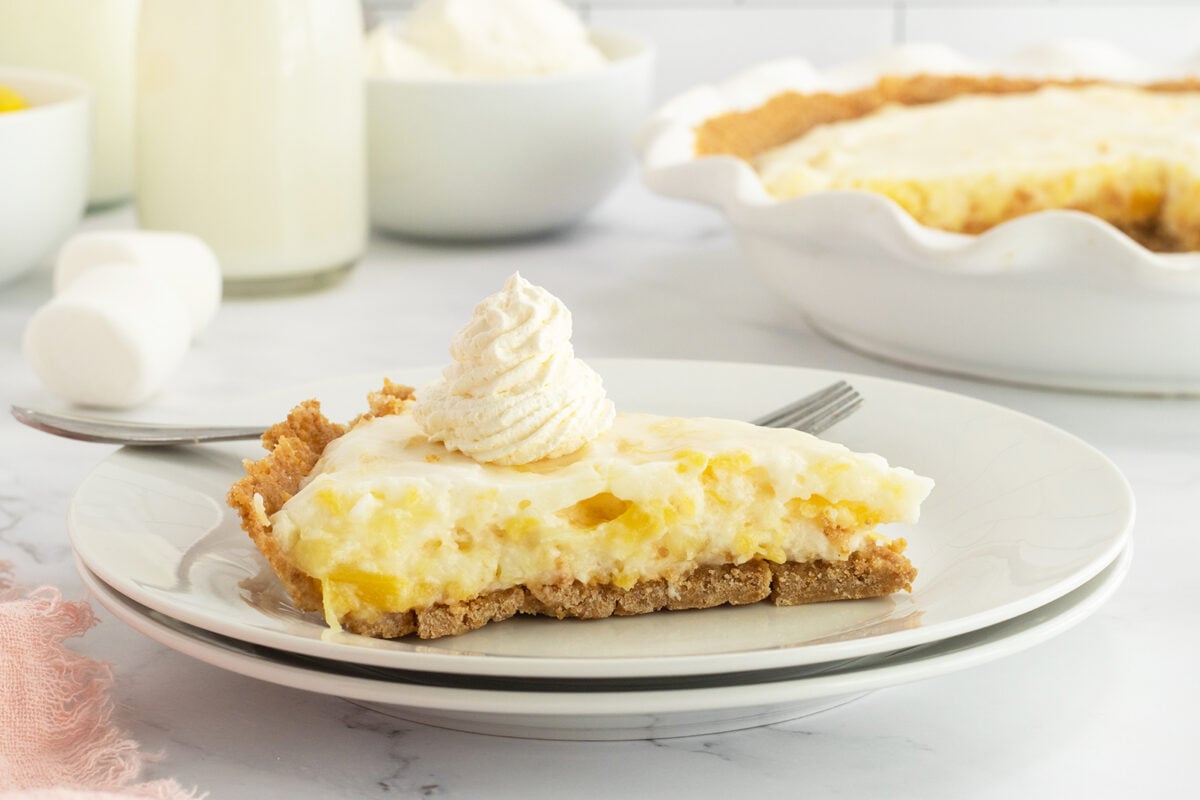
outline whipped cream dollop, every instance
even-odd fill
[[[444,370],[443,379],[419,391],[413,414],[429,437],[482,463],[516,465],[571,454],[610,428],[616,413],[612,402],[607,397],[599,375],[575,355],[571,344],[572,320],[570,312],[558,298],[514,273],[501,291],[480,301],[467,325],[458,332],[449,349],[455,362]]]
[[[507,78],[570,73],[596,67],[606,62],[605,56],[593,45],[579,16],[559,0],[421,0],[401,25],[379,25],[367,37],[367,64],[369,74],[375,77],[406,78]]]

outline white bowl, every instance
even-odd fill
[[[83,82],[56,73],[0,67],[0,83],[17,90],[29,103],[31,108],[0,114],[0,282],[10,281],[33,268],[69,234],[84,213],[88,184],[90,117],[89,90]]]
[[[1078,41],[1040,47],[993,64],[978,63],[943,47],[911,45],[823,73],[802,61],[774,62],[718,86],[699,87],[667,104],[643,131],[641,156],[647,185],[661,193],[716,205],[726,213],[751,267],[776,292],[796,305],[812,326],[835,340],[876,356],[934,370],[1051,387],[1138,393],[1200,393],[1200,322],[1200,253],[1153,253],[1101,219],[1073,211],[1046,211],[1016,219],[978,235],[955,234],[922,226],[889,198],[861,191],[822,192],[782,201],[771,197],[750,165],[733,157],[694,157],[694,127],[706,118],[731,110],[754,107],[781,90],[842,91],[874,82],[880,75],[923,72],[1091,76],[1143,80],[1196,72],[1200,62],[1160,71],[1102,44]]]
[[[615,186],[633,161],[634,139],[648,108],[654,52],[645,40],[623,34],[593,32],[592,40],[611,60],[599,69],[565,75],[515,79],[367,79],[370,216],[375,227],[404,235],[449,239],[485,239],[531,235],[560,228],[580,218]]]

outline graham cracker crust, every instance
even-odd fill
[[[851,554],[846,561],[816,561],[775,564],[757,560],[735,565],[702,566],[678,580],[641,581],[627,590],[608,584],[584,584],[578,581],[560,585],[520,586],[479,595],[467,601],[402,612],[345,615],[338,621],[347,631],[379,638],[397,638],[414,634],[425,640],[459,634],[524,613],[559,618],[597,619],[667,610],[695,609],[769,601],[782,606],[836,600],[875,597],[909,589],[917,571],[903,554],[905,542],[898,540],[890,544],[873,544]],[[412,388],[386,381],[384,387],[368,396],[370,411],[345,426],[328,421],[316,400],[305,401],[293,409],[287,419],[268,430],[261,439],[268,454],[258,461],[244,461],[246,476],[234,483],[226,500],[239,514],[242,526],[273,569],[300,611],[323,611],[321,583],[290,564],[269,530],[269,519],[300,487],[329,443],[363,420],[404,412],[414,396]]]

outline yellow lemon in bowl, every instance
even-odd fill
[[[23,110],[30,107],[24,97],[15,90],[0,83],[0,113]]]

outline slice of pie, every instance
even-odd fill
[[[783,93],[757,108],[711,118],[696,130],[697,155],[731,154],[752,162],[770,194],[782,199],[828,190],[864,190],[886,195],[925,226],[974,235],[1020,215],[1048,209],[1069,209],[1090,213],[1112,224],[1157,252],[1200,250],[1200,148],[1194,132],[1200,128],[1200,82],[1193,80],[1145,85],[1126,85],[1083,80],[1043,81],[997,77],[919,75],[883,78],[873,86],[847,93]]]
[[[874,530],[880,523],[913,522],[933,482],[886,462],[790,429],[769,429],[731,420],[673,418],[616,413],[596,372],[573,355],[570,313],[558,298],[514,274],[500,292],[483,300],[450,346],[455,363],[421,393],[389,382],[369,398],[370,411],[345,427],[327,421],[314,400],[302,404],[263,437],[270,454],[252,463],[228,495],[246,530],[303,611],[322,611],[329,626],[372,636],[434,638],[463,632],[521,613],[585,619],[770,600],[781,605],[878,596],[909,588],[916,571],[903,554],[904,540],[890,541]]]
[[[585,618],[769,601],[782,605],[880,596],[909,588],[917,571],[903,554],[904,540],[890,541],[874,529],[882,523],[913,522],[932,482],[909,471],[794,430],[767,429],[736,421],[618,414],[611,428],[571,455],[520,465],[483,464],[430,439],[413,418],[411,389],[390,383],[370,398],[371,411],[346,428],[324,419],[315,400],[302,404],[263,437],[270,454],[247,467],[228,499],[301,610],[322,612],[329,625],[376,637],[436,637],[461,633],[520,613]]]

